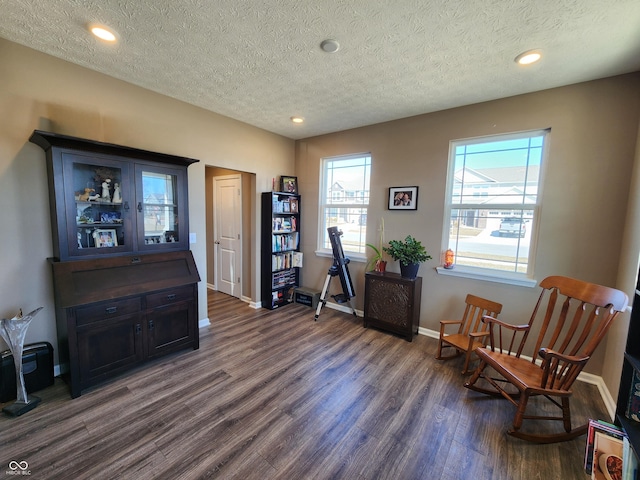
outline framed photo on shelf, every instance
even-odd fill
[[[417,210],[418,192],[418,186],[410,186],[406,187],[390,187],[389,191],[388,210]]]
[[[289,176],[281,176],[280,181],[280,188],[281,192],[297,194],[298,190],[297,177]]]
[[[116,229],[97,229],[93,231],[93,236],[95,243],[96,248],[101,248],[114,247],[118,246],[117,236]]]
[[[289,204],[290,202],[290,212],[293,213],[298,213],[299,211],[298,199],[296,198],[291,198]]]

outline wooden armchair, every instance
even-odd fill
[[[482,322],[482,317],[488,315],[494,317],[498,316],[502,309],[502,305],[499,303],[469,294],[468,294],[465,301],[466,305],[464,313],[461,320],[446,320],[440,321],[440,326],[439,341],[436,359],[448,359],[453,358],[465,353],[465,361],[462,374],[469,374],[469,365],[472,353],[475,349],[486,345],[488,336],[487,325]],[[445,333],[445,329],[452,325],[458,325],[457,332],[448,334]],[[452,355],[443,356],[442,353],[443,348],[452,348],[456,350]]]
[[[569,399],[572,385],[618,314],[625,309],[628,301],[626,294],[614,289],[560,276],[552,276],[543,280],[540,285],[543,289],[528,324],[524,325],[511,325],[486,316],[483,321],[489,325],[489,347],[476,350],[481,363],[464,387],[488,394],[504,397],[517,407],[510,435],[532,442],[549,443],[569,440],[587,432],[587,424],[572,430]],[[524,419],[550,420],[563,421],[564,432],[544,434],[520,432]],[[561,416],[525,414],[531,396],[543,396],[561,410]],[[536,362],[536,358],[529,359],[521,356],[535,320],[539,316],[541,320],[534,349],[541,361]],[[491,375],[496,373],[500,376],[494,379]]]

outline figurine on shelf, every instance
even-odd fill
[[[114,183],[114,189],[112,202],[115,203],[122,203],[122,200],[120,187],[118,183]]]
[[[80,231],[78,231],[77,235],[77,239],[78,249],[82,249],[83,248],[81,240],[82,240],[82,235]]]
[[[102,193],[101,197],[103,201],[108,202],[112,201],[111,200],[110,187],[109,183],[110,184],[111,180],[109,179],[105,179],[102,183]]]
[[[80,201],[89,201],[89,199],[92,194],[95,190],[92,188],[85,188],[84,191],[84,193],[79,194],[78,199]]]

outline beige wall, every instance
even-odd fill
[[[206,228],[205,169],[206,165],[242,170],[256,175],[248,181],[252,186],[254,207],[250,217],[252,231],[257,231],[258,192],[270,189],[274,172],[288,172],[294,169],[294,141],[195,107],[0,39],[0,211],[2,266],[0,278],[0,313],[3,317],[12,316],[20,307],[27,311],[38,306],[46,307],[34,320],[27,333],[27,342],[48,341],[57,346],[51,274],[46,258],[52,256],[52,247],[48,203],[48,191],[44,151],[27,141],[33,130],[38,129],[199,159],[199,163],[189,167],[189,191],[190,231],[196,234],[197,242],[191,246],[202,280],[199,286],[199,316],[206,319]],[[251,277],[250,292],[259,292],[258,276],[255,265]],[[255,235],[250,247],[251,259],[259,256],[259,244]]]
[[[387,241],[411,234],[423,242],[435,260],[422,264],[419,274],[424,278],[420,326],[437,331],[439,320],[461,314],[465,294],[470,293],[494,299],[504,304],[502,318],[515,323],[528,319],[540,289],[439,275],[434,271],[440,257],[443,232],[444,199],[449,145],[451,140],[550,127],[548,159],[545,170],[534,277],[538,281],[551,274],[561,274],[611,286],[617,286],[619,263],[629,257],[620,255],[625,224],[640,112],[639,73],[499,100],[297,141],[296,169],[304,202],[302,226],[305,257],[304,282],[306,286],[320,288],[330,263],[329,259],[316,257],[319,162],[322,157],[363,152],[372,153],[371,193],[367,239],[374,244],[379,217],[384,216]],[[387,211],[386,207],[388,186],[419,185],[418,211]],[[350,271],[355,283],[357,308],[363,309],[363,264],[351,262]],[[601,375],[605,349],[600,348],[587,370]],[[610,346],[607,356],[621,357],[622,351],[618,343]],[[632,287],[626,282],[619,287],[630,293]],[[386,267],[398,272],[397,261]],[[636,267],[637,246],[631,260]]]

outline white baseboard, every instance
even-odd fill
[[[204,318],[199,320],[198,325],[198,329],[203,328],[211,325],[210,321],[208,317],[206,317]]]

